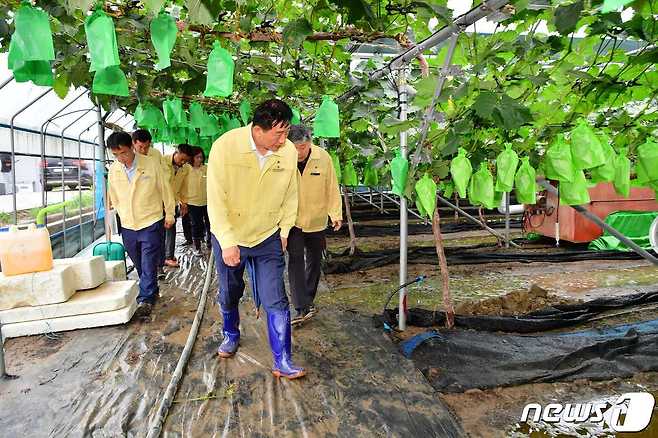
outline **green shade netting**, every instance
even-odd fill
[[[658,215],[656,211],[651,212],[623,211],[612,213],[606,217],[605,222],[635,243],[639,246],[645,249],[651,249],[649,234],[651,225]],[[603,235],[589,244],[588,249],[593,250],[606,250],[629,251],[631,250],[615,237],[604,231]]]

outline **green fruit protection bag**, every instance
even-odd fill
[[[599,139],[587,121],[580,119],[576,127],[571,132],[571,155],[576,169],[590,169],[605,164],[605,155]]]
[[[455,187],[458,193],[460,198],[466,198],[467,194],[467,188],[472,175],[472,166],[469,160],[466,156],[466,150],[460,147],[458,151],[458,156],[451,161],[450,172]]]
[[[339,158],[334,151],[329,151],[329,153],[331,157],[334,169],[337,179],[338,183],[341,184],[342,182],[342,176],[340,160]]]
[[[201,104],[197,102],[193,102],[189,107],[190,119],[190,128],[201,129],[208,124],[208,120],[207,119],[207,115]]]
[[[454,186],[453,182],[441,182],[439,186],[439,190],[440,190],[444,198],[450,199],[453,197],[454,191]]]
[[[30,61],[52,61],[55,59],[53,38],[50,26],[48,14],[43,10],[32,7],[29,1],[24,1],[15,13],[14,20],[15,30],[11,38],[12,49],[18,54],[23,62]]]
[[[379,184],[379,176],[377,171],[374,167],[370,161],[365,167],[364,174],[364,185],[370,187],[377,187]]]
[[[92,87],[92,91],[96,94],[112,95],[125,97],[129,96],[129,90],[127,78],[121,68],[118,66],[110,66],[100,70],[97,70],[94,76]]]
[[[242,127],[241,126],[240,121],[236,118],[235,117],[231,117],[226,125],[226,131],[228,131]]]
[[[180,98],[172,98],[164,101],[163,104],[163,109],[164,117],[168,126],[174,128],[183,127],[187,127],[187,122],[185,114],[183,108],[182,102]]]
[[[54,78],[50,61],[24,61],[26,62],[14,63],[13,73],[15,81],[19,83],[31,81],[36,85],[43,86],[54,86]]]
[[[478,204],[488,209],[492,209],[496,207],[494,195],[494,186],[493,177],[488,168],[487,162],[482,162],[478,171],[473,174],[473,183],[472,187],[473,191],[472,197]]]
[[[613,183],[615,189],[618,194],[627,198],[630,194],[630,175],[631,163],[627,156],[627,148],[622,148],[615,160],[616,171]]]
[[[192,128],[189,128],[187,134],[187,144],[189,144],[195,146],[200,146],[200,139],[198,134],[196,130]]]
[[[567,205],[581,205],[588,204],[590,200],[588,189],[588,184],[584,174],[583,170],[577,170],[574,175],[573,181],[569,182],[565,181],[560,181],[559,186],[559,190],[560,202]]]
[[[188,139],[188,129],[184,127],[175,127],[177,128],[172,128],[171,137],[172,142],[176,144],[179,144],[186,143]]]
[[[419,202],[425,215],[431,218],[431,216],[434,212],[436,205],[437,186],[433,179],[426,173],[415,185],[415,189],[417,196],[417,206]]]
[[[638,147],[638,167],[642,167],[649,181],[658,181],[658,145],[651,140],[649,138],[646,142]]]
[[[616,154],[611,144],[611,141],[605,133],[601,133],[598,135],[605,159],[603,165],[591,169],[591,180],[596,183],[601,182],[610,182],[614,180],[616,167],[615,162]]]
[[[421,202],[419,197],[416,197],[415,204],[419,214],[422,217],[428,216],[427,212],[424,209]]]
[[[396,157],[391,161],[391,174],[393,181],[392,192],[401,197],[403,196],[406,188],[409,166],[408,160],[402,157],[399,148],[396,153]]]
[[[85,21],[85,30],[87,42],[91,59],[90,72],[99,71],[111,66],[116,66],[120,65],[115,29],[112,18],[107,15],[100,9],[96,9]]]
[[[292,125],[299,125],[301,122],[301,118],[300,114],[298,110],[294,108],[292,108],[292,112],[293,114],[291,122]]]
[[[358,180],[357,176],[356,171],[351,161],[349,161],[345,166],[342,173],[343,177],[343,184],[347,186],[358,186]]]
[[[47,13],[39,9],[34,8],[27,2],[23,2],[14,16],[15,30],[9,43],[8,68],[13,71],[15,82],[23,82],[32,81],[35,85],[50,86],[54,84],[51,62],[54,58],[53,40]]]
[[[153,19],[150,24],[150,33],[152,43],[158,56],[158,61],[154,68],[159,71],[169,67],[171,64],[170,59],[170,55],[174,47],[178,30],[174,19],[170,15],[163,11],[161,11],[156,18]]]
[[[206,114],[204,127],[203,125],[200,130],[200,136],[205,137],[217,138],[220,132],[224,132],[221,127],[219,121],[216,116],[212,115]]]
[[[636,179],[631,181],[631,187],[651,187],[651,182],[643,167],[638,162],[635,167]]]
[[[496,160],[497,177],[495,188],[497,192],[508,192],[512,190],[514,185],[514,180],[519,161],[518,155],[512,148],[511,144],[507,143],[505,146],[505,150],[499,154]]]
[[[230,53],[220,45],[219,41],[215,41],[211,52],[208,59],[206,88],[203,96],[212,97],[214,96],[225,97],[231,96],[233,92],[233,81],[235,65],[232,57]]]
[[[519,203],[531,205],[536,203],[536,194],[537,190],[536,181],[536,172],[529,162],[529,157],[523,157],[520,165],[515,177],[515,191],[517,200]]]
[[[239,110],[242,121],[245,126],[249,123],[251,116],[251,106],[248,100],[244,99],[241,103],[239,107]]]
[[[575,169],[572,158],[571,149],[568,143],[565,142],[563,134],[559,134],[551,146],[547,151],[544,158],[545,158],[544,168],[547,179],[570,182],[574,180]]]
[[[338,105],[334,102],[330,96],[323,96],[323,100],[315,116],[314,123],[314,136],[322,138],[338,138],[340,135],[340,122]]]

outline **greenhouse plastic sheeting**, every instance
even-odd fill
[[[326,311],[292,333],[294,360],[308,369],[308,376],[295,382],[274,378],[270,372],[271,362],[265,321],[255,319],[252,302],[244,302],[241,309],[241,346],[235,358],[221,361],[216,355],[221,324],[217,305],[210,305],[211,293],[199,334],[183,379],[163,429],[163,436],[409,436],[463,437],[460,427],[420,373],[372,323],[371,318],[348,312]],[[0,384],[0,429],[5,436],[146,436],[149,423],[169,382],[186,339],[197,307],[206,261],[179,253],[181,268],[175,272],[169,271],[151,322],[134,321],[125,326],[81,330],[44,337],[10,339],[6,344],[7,370],[21,378]]]
[[[460,392],[475,388],[484,389],[533,383],[564,381],[572,381],[577,379],[606,380],[617,377],[628,377],[641,372],[658,371],[658,351],[655,347],[658,342],[658,319],[608,328],[537,336],[527,336],[458,330],[423,333],[406,341],[400,346],[423,372],[435,389],[444,392]]]
[[[608,297],[600,298],[581,303],[556,305],[526,314],[514,316],[480,315],[455,315],[455,326],[459,328],[495,332],[533,333],[574,326],[583,323],[604,312],[619,309],[658,303],[658,291],[654,290],[636,294],[618,297]],[[407,322],[410,326],[423,327],[443,326],[445,322],[445,313],[441,311],[434,311],[418,308],[408,309]],[[397,309],[386,309],[382,316],[382,321],[389,326],[396,326],[397,316]]]
[[[630,212],[616,212],[611,214],[606,217],[605,222],[612,227],[641,247],[645,249],[652,249],[649,238],[650,228],[653,222],[658,215],[658,212]],[[591,250],[604,250],[631,251],[627,246],[606,231],[605,230],[603,235],[589,244],[588,248]]]

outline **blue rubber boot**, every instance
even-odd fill
[[[284,377],[290,379],[302,378],[306,373],[304,369],[296,366],[292,363],[291,344],[291,323],[289,310],[283,311],[272,311],[268,312],[268,325],[269,339],[273,357],[274,365],[271,372],[277,377]]]
[[[238,348],[240,336],[239,325],[240,319],[238,308],[228,311],[222,310],[223,320],[223,332],[224,338],[218,350],[219,357],[228,358],[233,357]]]

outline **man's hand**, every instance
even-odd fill
[[[169,229],[174,225],[175,221],[174,219],[165,219],[164,223],[164,227],[167,229]]]
[[[180,206],[180,213],[181,217],[187,215],[188,213],[188,205],[185,203],[181,203]]]
[[[284,253],[286,252],[287,248],[287,246],[288,238],[284,237],[280,237],[282,245],[282,249]]]
[[[335,232],[339,231],[342,226],[342,220],[333,220],[332,223],[333,229]]]
[[[234,267],[240,265],[240,251],[238,246],[233,246],[223,249],[222,250],[222,256],[224,263],[228,266]]]

